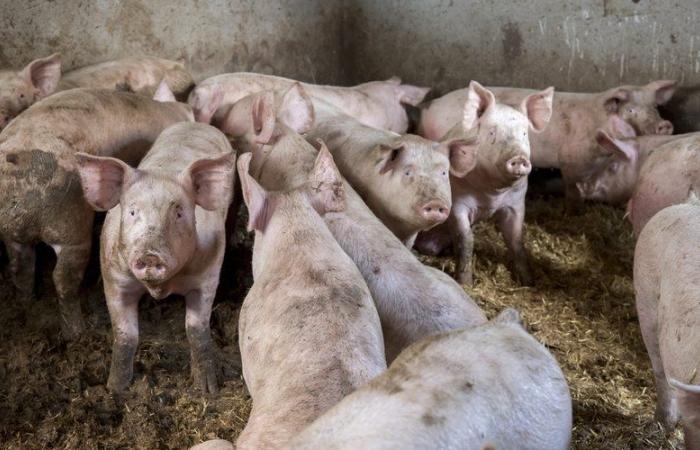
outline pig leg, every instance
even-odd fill
[[[58,296],[62,332],[65,338],[70,340],[79,336],[85,328],[80,303],[79,290],[90,256],[91,241],[84,244],[74,245],[52,245],[57,257],[57,261],[52,276]]]
[[[5,242],[9,260],[9,265],[13,283],[17,290],[18,299],[24,302],[33,299],[34,289],[36,258],[36,253],[33,246],[6,240]]]
[[[458,207],[453,209],[454,213],[452,221],[454,239],[453,240],[456,244],[457,259],[456,278],[459,283],[469,285],[473,284],[472,267],[472,261],[474,241],[474,237],[469,218],[468,209]]]
[[[218,367],[210,330],[210,319],[216,288],[192,291],[186,295],[186,330],[191,352],[191,368],[194,385],[204,393],[218,394],[218,382],[217,377]]]
[[[498,222],[498,227],[503,237],[509,252],[509,256],[513,263],[514,273],[519,282],[526,286],[533,286],[533,279],[529,265],[527,253],[524,247],[523,240],[524,206],[520,208],[506,208],[499,211]]]
[[[140,298],[145,290],[137,288],[127,289],[109,285],[106,281],[105,288],[108,308],[112,325],[113,337],[112,357],[110,371],[107,386],[109,390],[115,393],[120,393],[126,390],[130,383],[133,376],[133,370],[134,358],[139,339],[138,316],[138,306]]]
[[[652,305],[656,306],[656,302],[647,302],[642,298],[645,294],[656,295],[652,293],[645,293],[641,287],[637,292],[637,297],[636,302],[641,332],[651,363],[654,375],[657,394],[657,403],[655,415],[656,420],[662,424],[667,431],[672,431],[675,427],[679,419],[678,408],[674,393],[667,381],[665,371],[660,353],[660,348],[658,339],[657,316],[657,310],[648,305]]]

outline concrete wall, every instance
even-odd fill
[[[354,34],[344,40],[348,76],[355,81],[383,78],[396,74],[408,81],[433,87],[439,93],[465,86],[471,78],[487,84],[541,88],[553,84],[558,90],[581,91],[598,91],[621,83],[640,84],[653,79],[678,79],[686,88],[675,101],[671,113],[683,129],[699,123],[700,96],[694,93],[700,86],[700,3],[696,0],[497,0],[481,1],[459,0],[347,0],[345,30]]]
[[[273,73],[308,81],[339,84],[348,84],[397,75],[413,83],[433,86],[438,93],[465,86],[471,78],[488,84],[530,87],[556,86],[559,90],[596,91],[621,83],[644,83],[652,79],[665,78],[679,79],[684,86],[667,112],[681,131],[700,125],[700,33],[698,0],[227,0],[4,0],[0,17],[0,67],[20,67],[34,57],[61,50],[66,69],[131,54],[153,54],[174,59],[185,58],[197,78],[225,71],[245,70]]]
[[[339,82],[343,80],[339,54],[342,11],[340,1],[308,0],[257,1],[253,0],[27,0],[16,1],[3,0],[0,20],[0,67],[21,67],[33,58],[59,51],[63,54],[64,68],[71,68],[134,54],[150,54],[173,59],[185,58],[196,77],[228,71],[245,70],[279,74],[310,81]]]

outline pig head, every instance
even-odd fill
[[[231,153],[214,159],[200,159],[173,177],[132,168],[118,159],[77,154],[84,195],[89,204],[98,211],[107,211],[119,205],[120,225],[118,233],[117,257],[127,266],[130,272],[158,298],[156,287],[166,282],[181,270],[192,258],[196,250],[197,234],[194,208],[198,206],[210,211],[227,208],[231,201],[235,155]]]
[[[623,86],[611,89],[601,94],[601,99],[605,111],[609,114],[617,116],[632,126],[638,135],[658,134],[671,135],[673,131],[673,125],[668,121],[661,118],[658,111],[658,106],[666,103],[672,98],[678,82],[670,80],[656,80],[644,86]]]
[[[59,54],[54,54],[48,57],[37,59],[28,64],[25,68],[18,72],[10,71],[0,71],[0,130],[4,128],[10,120],[37,101],[51,94],[56,90],[61,74],[61,62]]]

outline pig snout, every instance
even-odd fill
[[[153,253],[148,253],[134,259],[131,265],[131,269],[135,277],[143,281],[161,281],[165,280],[168,273],[168,268],[163,258]]]
[[[427,221],[433,223],[440,223],[445,221],[448,217],[450,210],[450,206],[443,201],[439,200],[432,200],[418,207],[418,211],[421,217]]]
[[[506,171],[511,175],[515,177],[519,177],[526,176],[531,172],[531,164],[528,158],[524,156],[517,156],[510,159],[506,162]]]
[[[655,127],[654,133],[660,135],[672,135],[673,133],[674,128],[671,122],[666,120],[665,120],[658,122]]]

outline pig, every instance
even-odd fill
[[[630,200],[627,205],[628,217],[631,222],[635,236],[639,236],[646,223],[659,211],[671,205],[683,203],[691,191],[700,192],[700,134],[692,133],[683,138],[677,139],[660,146],[647,157],[639,172],[639,177]]]
[[[470,449],[493,448],[530,450],[564,450],[568,448],[572,425],[572,405],[567,383],[554,357],[518,324],[518,312],[508,309],[489,323],[470,329],[456,330],[423,339],[403,351],[386,372],[351,394],[315,421],[291,441],[284,449],[416,449],[440,448],[449,449]]]
[[[403,133],[408,129],[409,121],[404,105],[417,106],[424,98],[430,89],[402,83],[397,76],[384,81],[374,81],[350,87],[327,86],[304,83],[302,85],[309,95],[332,104],[348,115],[368,126]],[[203,81],[197,85],[190,95],[189,102],[193,107],[197,121],[208,123],[212,122],[218,126],[232,104],[253,93],[269,90],[287,90],[296,82],[288,78],[252,73],[228,73],[214,76]]]
[[[530,136],[533,166],[537,168],[561,168],[567,197],[576,203],[579,199],[576,185],[596,161],[598,156],[597,146],[594,139],[596,131],[604,126],[610,115],[615,115],[632,125],[638,134],[673,134],[673,125],[659,116],[657,106],[667,103],[672,98],[677,82],[669,80],[658,80],[643,86],[619,86],[600,93],[583,93],[555,92],[553,101],[554,114],[549,125],[541,132]],[[419,127],[421,135],[434,139],[442,136],[460,119],[462,108],[469,95],[468,89],[459,89],[433,101],[422,110]],[[504,87],[490,88],[499,101],[512,106],[520,105],[524,98],[535,93],[534,90]]]
[[[635,188],[639,175],[639,171],[651,153],[659,147],[674,140],[689,137],[691,134],[679,135],[668,135],[660,134],[637,136],[635,130],[627,123],[613,114],[609,119],[616,133],[612,135],[603,129],[598,130],[596,134],[596,141],[606,156],[580,181],[576,185],[582,199],[600,201],[615,205],[624,204],[628,202]],[[614,135],[623,136],[617,139]]]
[[[35,272],[35,245],[42,241],[54,249],[57,259],[52,278],[58,295],[63,335],[70,340],[83,330],[78,291],[90,254],[94,212],[83,198],[74,155],[78,152],[117,157],[136,164],[161,131],[172,124],[193,119],[189,106],[177,102],[164,84],[153,100],[124,92],[84,89],[61,92],[36,103],[0,133],[0,238],[6,243],[13,282],[21,299],[32,298]]]
[[[424,265],[381,223],[351,186],[344,180],[346,210],[339,212],[326,213],[324,220],[337,242],[358,267],[370,290],[381,320],[387,361],[393,360],[403,348],[426,336],[448,330],[478,325],[486,322],[485,315],[457,283],[440,270]],[[313,167],[317,151],[298,134],[304,132],[313,124],[314,111],[312,101],[298,83],[284,93],[259,93],[245,98],[233,105],[231,117],[240,119],[234,140],[241,150],[252,153],[250,173],[266,190],[288,190],[303,184]],[[274,125],[269,132],[270,122]]]
[[[117,158],[77,153],[77,159],[81,183],[86,200],[96,211],[108,211],[101,234],[100,261],[106,299],[113,330],[112,360],[107,386],[112,392],[121,393],[129,386],[133,373],[133,363],[138,341],[138,302],[146,292],[159,301],[174,293],[186,296],[186,330],[191,352],[191,370],[195,386],[206,393],[218,393],[216,360],[210,333],[210,317],[224,255],[225,243],[225,218],[232,196],[235,171],[235,155],[226,136],[215,128],[205,124],[184,122],[173,125],[163,130],[136,170]]]
[[[187,95],[194,85],[194,81],[182,62],[152,57],[130,57],[86,66],[66,72],[58,84],[58,89],[63,90],[75,88],[93,88],[126,90],[151,97],[161,82],[165,81],[178,99],[185,100]]]
[[[11,120],[37,101],[52,94],[56,89],[61,76],[61,61],[59,53],[55,53],[47,57],[34,60],[21,70],[17,71],[9,70],[0,70],[0,131],[4,128]]]
[[[634,259],[634,283],[638,315],[643,338],[652,364],[657,393],[656,417],[670,432],[680,419],[683,424],[686,448],[692,450],[700,448],[700,381],[697,376],[700,362],[700,307],[697,302],[700,297],[700,257],[696,244],[700,239],[700,203],[692,193],[690,201],[665,208],[652,217],[640,234],[636,245]]]
[[[229,441],[222,439],[212,439],[193,446],[188,450],[234,450],[233,444]]]
[[[450,240],[448,233],[451,228],[452,240],[457,246],[457,260],[456,279],[463,284],[472,284],[473,225],[480,220],[496,217],[514,266],[514,275],[523,285],[532,285],[533,280],[523,242],[523,226],[525,214],[525,196],[527,189],[527,175],[531,172],[529,135],[530,131],[539,132],[546,127],[552,112],[552,88],[527,96],[518,108],[508,106],[496,100],[492,92],[473,80],[469,86],[461,120],[455,124],[443,139],[451,139],[477,132],[476,168],[466,174],[451,174],[450,181],[452,188],[453,206],[449,226],[434,229],[421,237],[418,249],[427,253],[438,254]]]
[[[314,100],[315,124],[306,135],[308,141],[324,140],[331,150],[342,174],[365,201],[374,213],[408,248],[412,247],[418,232],[429,229],[447,220],[452,203],[449,174],[466,175],[474,166],[476,159],[473,149],[476,138],[472,136],[461,136],[438,143],[413,135],[403,135],[366,126],[341,112],[336,108],[319,100]]]
[[[279,449],[310,423],[347,395],[385,370],[386,366],[380,320],[366,284],[352,261],[341,249],[321,219],[324,214],[343,211],[346,207],[342,180],[327,149],[322,147],[309,174],[307,183],[290,191],[268,192],[249,175],[250,152],[241,156],[238,167],[244,200],[249,212],[249,230],[255,230],[253,253],[253,286],[244,300],[239,319],[239,338],[243,375],[253,402],[248,423],[236,442],[236,449]]]

